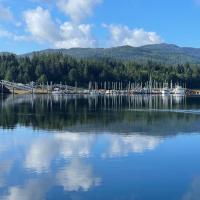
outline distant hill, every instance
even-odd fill
[[[35,54],[48,54],[61,52],[61,53],[72,56],[72,57],[84,59],[85,58],[98,58],[107,57],[122,60],[130,60],[138,62],[145,62],[148,60],[170,64],[184,63],[188,62],[192,64],[200,64],[200,48],[181,47],[171,44],[167,44],[163,43],[163,44],[148,45],[140,47],[123,46],[110,48],[82,48],[60,49],[48,49],[36,52],[27,53],[19,56],[27,56],[31,57]],[[1,54],[8,54],[7,52],[5,53],[0,53]]]

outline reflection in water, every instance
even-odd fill
[[[0,164],[1,164],[0,167],[0,187],[2,187],[6,184],[5,179],[6,177],[9,173],[13,164],[13,160],[3,160],[5,161],[1,161]]]
[[[161,140],[160,138],[151,136],[139,135],[140,134],[127,136],[119,135],[107,134],[100,137],[95,134],[73,133],[61,133],[60,134],[54,133],[51,137],[45,138],[41,137],[36,139],[31,145],[27,152],[25,160],[25,168],[33,170],[39,172],[44,172],[49,170],[51,163],[54,158],[61,158],[65,159],[81,157],[91,157],[93,150],[98,143],[109,144],[101,148],[101,154],[105,157],[109,156],[113,157],[118,156],[125,156],[130,153],[142,153],[147,150],[153,150],[160,144]]]
[[[147,108],[151,109],[164,108],[168,109],[173,108],[179,108],[183,106],[186,102],[186,96],[173,96],[169,95],[165,96],[153,95],[154,96],[147,95],[143,95],[121,96],[80,96],[68,96],[34,95],[22,95],[16,96],[10,95],[1,99],[2,103],[2,107],[5,107],[22,104],[29,104],[33,106],[37,103],[40,103],[43,107],[48,106],[48,108],[53,109],[56,104],[63,108],[68,102],[72,102],[75,110],[81,107],[85,107],[87,105],[88,109],[99,109],[103,110],[107,109],[134,108]],[[84,104],[80,105],[80,103],[81,102]]]
[[[87,135],[75,133],[74,134],[67,132],[69,133],[55,133],[50,137],[44,137],[38,138],[32,142],[26,156],[25,162],[25,166],[26,168],[34,170],[38,172],[47,171],[49,170],[50,165],[53,158],[58,157],[68,158],[78,156],[82,157],[86,156],[89,157],[91,153],[91,148],[92,144],[95,139],[96,135]]]
[[[193,180],[188,192],[183,196],[182,200],[199,200],[200,196],[200,177],[195,177],[197,178],[193,178],[195,179]]]
[[[42,138],[40,139],[36,139],[36,141],[33,141],[33,143],[28,151],[25,159],[25,168],[34,170],[38,172],[48,171],[50,167],[51,162],[56,155],[58,150],[58,146],[57,145],[53,140],[46,138]]]
[[[7,189],[6,174],[13,173],[9,171],[17,162],[16,157],[12,160],[1,162],[0,177],[1,187],[6,189],[7,193],[4,197],[4,199],[15,200],[21,199],[32,200],[32,199],[40,200],[44,199],[49,189],[58,186],[63,187],[65,191],[73,192],[74,191],[88,191],[90,188],[99,186],[101,182],[101,178],[94,175],[93,168],[90,164],[85,163],[84,158],[91,156],[91,148],[96,137],[94,134],[86,135],[79,133],[75,134],[69,133],[46,133],[34,135],[25,130],[26,134],[21,137],[20,128],[15,130],[14,144],[7,141],[11,138],[13,133],[11,132],[6,133],[6,139],[4,139],[4,150],[0,154],[0,158],[5,158],[10,151],[16,154],[22,153],[23,157],[19,158],[18,169],[19,169],[18,173],[22,173],[22,180],[23,178],[23,173],[35,173],[35,178],[31,178],[23,184],[19,182],[16,186],[12,186]],[[56,160],[59,167],[58,170],[51,171],[53,164]],[[0,136],[4,137],[4,132]],[[66,162],[62,163],[64,159]]]
[[[42,130],[64,130],[72,132],[86,131],[91,131],[120,133],[145,132],[152,135],[173,135],[179,132],[195,132],[199,130],[200,111],[200,107],[198,103],[198,99],[172,96],[130,96],[126,97],[122,96],[106,97],[68,96],[63,97],[59,96],[55,97],[54,96],[40,95],[36,96],[28,95],[24,95],[20,96],[9,96],[1,101],[1,105],[0,110],[2,114],[0,117],[0,126],[4,128],[14,128],[18,125],[22,126],[31,127]],[[168,124],[168,126],[163,126],[163,124]],[[176,98],[179,98],[178,103]]]
[[[81,199],[93,200],[110,199],[122,199],[127,200],[133,198],[140,200],[158,199],[167,200],[189,200],[198,199],[200,186],[198,178],[194,180],[188,191],[184,191],[188,186],[188,178],[200,173],[200,162],[196,159],[199,155],[200,139],[198,135],[200,131],[200,113],[199,115],[200,105],[198,98],[191,98],[167,96],[131,96],[101,97],[73,96],[65,97],[40,95],[36,96],[24,95],[16,96],[1,97],[0,114],[0,155],[0,199],[10,200]],[[180,181],[182,185],[178,185],[175,179]],[[196,166],[194,175],[193,166]],[[193,138],[190,145],[190,138]]]
[[[111,135],[113,136],[109,136],[108,140],[109,142],[109,146],[107,151],[106,154],[103,155],[104,157],[107,156],[113,157],[118,156],[125,156],[129,154],[130,153],[142,153],[147,150],[153,150],[160,144],[161,140],[160,138],[151,136],[132,135],[128,136],[119,136]]]
[[[101,181],[101,178],[97,177],[94,176],[92,167],[88,165],[84,165],[79,159],[73,159],[70,164],[63,169],[60,170],[57,175],[57,184],[61,185],[63,186],[65,191],[78,191],[80,190],[87,191],[92,187],[99,186]]]
[[[52,180],[46,177],[42,179],[32,179],[30,180],[22,186],[13,186],[10,188],[9,189],[8,194],[2,199],[5,200],[41,200],[45,198],[47,192],[51,185]]]
[[[28,133],[17,139],[20,134],[20,128],[17,128],[15,135],[15,142],[11,143],[4,140],[5,143],[3,152],[1,152],[0,156],[3,157],[11,150],[17,154],[22,151],[24,156],[21,159],[20,169],[29,172],[33,172],[36,174],[36,178],[27,181],[21,185],[12,186],[8,189],[8,193],[4,199],[31,199],[42,200],[46,192],[51,188],[57,185],[62,186],[64,190],[68,192],[83,191],[89,191],[91,188],[100,186],[102,178],[94,173],[93,165],[87,164],[86,160],[95,156],[101,159],[103,154],[103,159],[113,157],[126,156],[131,153],[141,153],[147,150],[153,150],[162,141],[157,137],[134,134],[129,136],[106,133],[101,136],[97,133],[92,133],[88,134],[84,133],[72,133],[68,132],[64,133],[45,133],[41,134],[39,133],[35,135]],[[7,161],[1,165],[0,171],[4,174],[9,173],[11,167],[15,164],[16,159],[14,157],[13,160]],[[5,176],[0,178],[2,187],[6,187]],[[52,171],[55,160],[59,167],[56,171]],[[9,140],[13,133],[8,131],[7,136],[7,140]],[[95,148],[100,149],[95,154]],[[32,195],[37,192],[36,196]],[[100,145],[102,144],[108,144],[106,145]]]

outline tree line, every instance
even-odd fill
[[[96,58],[78,59],[59,53],[55,53],[53,54],[35,54],[31,57],[19,57],[13,54],[8,54],[0,55],[0,79],[23,83],[29,83],[33,81],[39,83],[53,82],[54,83],[66,83],[72,85],[76,82],[80,86],[87,87],[90,81],[100,83],[107,81],[114,82],[121,82],[125,83],[132,82],[144,83],[148,81],[151,74],[152,79],[158,82],[168,82],[172,81],[175,83],[186,83],[189,88],[200,88],[200,65],[187,63],[183,64],[171,65],[163,63],[157,63],[152,61],[148,61],[145,63],[140,63],[132,61],[122,61],[111,58]]]

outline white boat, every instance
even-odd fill
[[[100,95],[100,92],[96,90],[92,90],[91,92],[90,90],[90,95],[94,96],[99,95]]]
[[[173,89],[173,94],[178,95],[185,95],[186,93],[186,89],[180,86],[176,86],[174,90]]]
[[[54,90],[52,92],[53,95],[61,95],[62,93],[62,91],[58,88],[54,88]]]
[[[164,95],[169,95],[170,93],[170,89],[168,87],[164,87],[166,88],[163,88],[161,92],[163,96]]]
[[[111,94],[110,90],[106,90],[105,93],[106,95],[110,95]]]
[[[89,90],[85,90],[84,89],[83,94],[90,94],[90,91]]]
[[[149,88],[146,87],[141,90],[141,94],[148,94],[149,92]]]

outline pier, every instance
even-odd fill
[[[28,94],[32,93],[37,94],[48,94],[53,92],[55,88],[57,88],[61,91],[63,92],[66,91],[70,91],[73,93],[81,93],[85,90],[82,88],[74,87],[67,85],[63,85],[62,83],[58,84],[51,84],[53,83],[47,84],[49,83],[43,84],[33,84],[35,83],[26,84],[11,82],[3,80],[1,80],[0,83],[1,87],[1,91],[4,92],[4,89],[8,89],[6,90],[10,92],[8,93],[17,94]]]

